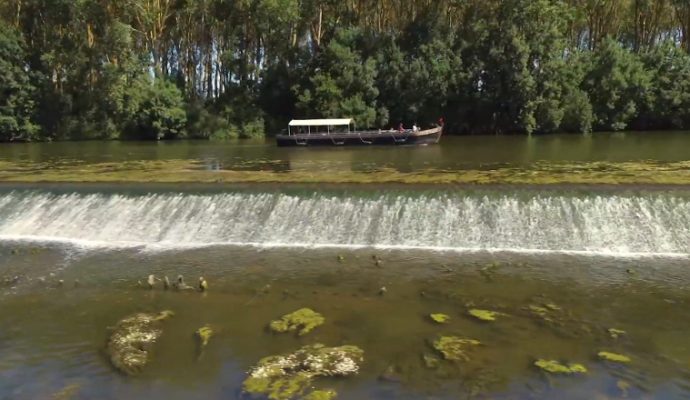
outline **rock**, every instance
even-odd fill
[[[74,383],[66,386],[57,392],[54,393],[50,398],[53,400],[70,400],[75,398],[82,387],[78,384]]]
[[[438,313],[433,313],[435,314],[430,314],[430,319],[439,324],[443,324],[447,323],[450,319],[450,318],[451,317],[446,314]]]
[[[388,382],[393,382],[397,383],[402,381],[402,378],[401,378],[397,368],[393,365],[391,365],[386,368],[386,370],[377,378],[381,381]]]
[[[173,287],[175,290],[184,291],[190,291],[195,289],[191,286],[186,284],[182,275],[178,275],[177,279],[175,283],[173,283]]]
[[[199,348],[202,352],[208,344],[210,339],[214,333],[211,327],[206,325],[197,330],[195,333],[199,343]]]
[[[206,280],[202,277],[200,277],[199,280],[198,289],[202,292],[203,292],[207,291],[208,287],[208,284]]]
[[[597,354],[600,359],[613,362],[623,363],[627,363],[631,362],[631,359],[627,356],[620,354],[605,351],[601,351]]]
[[[147,364],[150,350],[154,344],[162,334],[161,321],[166,320],[175,314],[171,311],[164,311],[158,314],[148,313],[140,313],[132,315],[118,322],[113,331],[108,341],[107,348],[107,352],[114,367],[123,372],[129,375],[134,375],[140,372],[143,367]]]
[[[439,367],[441,361],[437,356],[430,354],[425,353],[422,357],[425,366],[430,369],[434,369]]]
[[[535,361],[534,365],[546,372],[557,374],[569,374],[586,373],[589,371],[581,364],[573,363],[566,365],[554,360],[548,360],[540,359]]]
[[[330,400],[335,399],[336,395],[337,397],[337,392],[333,390],[329,389],[327,390],[317,390],[310,393],[304,397],[303,396],[303,400]]]
[[[612,339],[617,339],[621,336],[625,335],[628,333],[626,331],[614,328],[609,328],[608,331],[609,334]]]
[[[457,361],[461,360],[468,361],[469,359],[468,355],[466,354],[468,349],[480,345],[480,341],[472,339],[462,338],[454,336],[442,336],[432,343],[434,348],[441,353],[446,360]]]
[[[264,358],[248,372],[248,376],[243,385],[243,390],[253,395],[262,395],[274,400],[284,400],[296,398],[302,398],[311,386],[314,379],[318,377],[344,377],[358,373],[360,365],[363,361],[363,351],[355,346],[326,347],[322,344],[306,345],[293,353]]]
[[[149,289],[153,289],[155,284],[155,276],[152,274],[148,276],[147,280],[147,284]]]
[[[497,316],[502,314],[494,311],[478,309],[470,309],[467,313],[471,316],[482,321],[490,322],[495,321]]]
[[[272,321],[269,326],[272,331],[280,333],[298,331],[299,336],[305,335],[315,328],[321,325],[325,322],[325,318],[320,314],[308,308],[303,308],[291,313],[287,314],[281,317],[281,319]]]
[[[379,290],[378,294],[382,296],[385,295],[387,292],[387,288],[384,286],[382,286]]]

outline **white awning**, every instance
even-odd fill
[[[294,120],[290,121],[289,126],[336,126],[349,125],[352,121],[352,119],[312,119],[308,120]]]

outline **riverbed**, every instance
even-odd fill
[[[0,150],[0,161],[15,168],[0,187],[0,372],[0,399],[105,399],[142,398],[159,399],[254,398],[242,388],[249,371],[264,357],[289,353],[310,344],[359,346],[365,356],[355,376],[315,378],[303,395],[315,389],[335,390],[338,399],[487,399],[673,399],[690,397],[690,205],[690,189],[685,179],[690,135],[676,134],[543,137],[445,138],[440,146],[388,148],[276,149],[269,141],[217,145],[203,142],[149,143],[56,143],[11,145]],[[330,181],[255,181],[126,180],[127,176],[157,176],[156,163],[185,163],[206,174],[318,172],[320,178],[342,170],[375,181],[378,173],[402,176],[443,173],[459,177],[468,171],[525,171],[526,177],[540,168],[587,176],[573,166],[605,164],[631,179],[626,184],[560,181],[544,184],[489,181],[490,185],[392,181],[385,185]],[[134,377],[115,368],[106,349],[109,337],[121,319],[140,312],[155,313],[170,309],[175,315],[162,323],[161,339],[150,349],[150,362]],[[305,306],[323,315],[324,323],[305,335],[271,332],[270,322]],[[674,182],[642,181],[623,165],[676,166]],[[460,359],[450,359],[433,345],[442,337],[457,337],[480,342]],[[105,165],[120,165],[136,164],[139,172],[118,173],[118,179],[77,179],[80,170],[94,173]],[[209,283],[207,291],[164,289],[162,279],[176,280],[180,274],[194,288],[201,276]],[[581,366],[585,371],[557,374],[538,368],[539,360]],[[205,325],[213,329],[208,345],[202,349],[194,332]],[[494,320],[480,320],[476,310],[492,312]],[[623,362],[603,359],[602,354],[623,355]],[[431,314],[445,314],[444,324],[433,320]],[[146,281],[153,274],[153,289]]]

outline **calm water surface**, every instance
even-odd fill
[[[467,137],[445,136],[440,144],[423,147],[407,146],[394,147],[290,148],[277,148],[272,139],[231,142],[186,141],[170,142],[74,142],[10,144],[0,145],[0,160],[72,164],[151,160],[197,160],[207,168],[242,170],[267,170],[324,169],[362,171],[390,168],[405,172],[422,169],[457,170],[502,166],[524,166],[537,162],[629,162],[651,160],[666,162],[684,161],[690,159],[690,132],[644,132],[640,133],[600,133],[587,136],[578,135],[518,136],[475,136]]]

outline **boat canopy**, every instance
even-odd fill
[[[294,120],[290,121],[289,125],[290,127],[325,126],[343,126],[352,124],[352,119],[310,119],[308,120]]]

